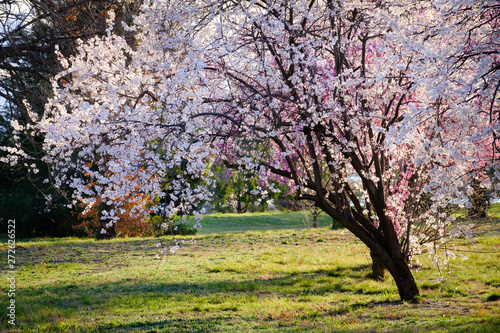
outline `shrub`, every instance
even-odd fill
[[[197,233],[197,229],[190,227],[183,222],[174,223],[174,221],[162,219],[160,216],[154,216],[150,218],[150,222],[154,230],[156,236],[181,235],[194,235]]]

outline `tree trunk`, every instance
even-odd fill
[[[370,255],[372,260],[372,271],[371,278],[377,280],[383,280],[384,278],[385,270],[385,266],[379,257],[372,251],[370,251]]]
[[[236,205],[236,210],[238,214],[242,214],[246,212],[247,210],[247,206],[244,206],[242,203],[242,201],[240,197],[238,197],[237,206]]]
[[[378,257],[378,259],[383,266],[388,270],[394,279],[396,283],[400,297],[402,301],[407,301],[414,302],[418,301],[419,291],[415,280],[409,267],[407,263],[402,255],[389,256],[387,252],[379,254],[374,252],[372,256]]]
[[[410,269],[404,259],[401,263],[397,264],[397,272],[391,272],[395,280],[398,290],[400,297],[402,301],[417,302],[419,295],[419,291],[413,276]]]
[[[113,224],[114,225],[110,227],[106,227],[106,222],[101,220],[98,231],[96,237],[97,240],[103,240],[116,238],[116,234],[115,225]],[[106,230],[106,233],[104,234],[101,233],[102,228]]]
[[[324,202],[319,202],[319,207],[334,219],[339,221],[345,227],[361,240],[370,250],[373,264],[373,277],[383,277],[383,268],[387,269],[395,281],[401,300],[414,302],[418,301],[419,295],[419,291],[415,280],[409,267],[395,231],[392,225],[392,221],[385,216],[384,207],[378,209],[381,227],[378,229],[373,226],[370,228],[369,220],[358,214],[355,216],[360,219],[358,224],[355,219],[354,215],[349,215],[335,209]]]
[[[337,221],[338,220],[332,219],[332,223],[331,228],[333,230],[340,229],[338,228],[342,227],[342,224]]]
[[[473,192],[469,199],[472,204],[468,211],[468,218],[475,219],[479,219],[486,218],[487,214],[486,211],[488,207],[488,198],[486,189],[481,186],[481,182],[476,178],[473,178],[471,185]]]
[[[114,205],[108,205],[107,203],[101,202],[99,209],[98,217],[99,219],[99,227],[97,231],[96,238],[98,240],[104,240],[109,239],[116,238],[116,232],[114,223],[111,227],[107,227],[108,220],[103,219],[103,211],[109,211],[113,208],[112,206]],[[101,233],[102,229],[106,230],[106,233]]]
[[[46,214],[43,214],[42,217],[50,221],[52,225],[50,230],[47,234],[51,237],[55,237],[58,231],[62,228],[66,221],[62,218],[57,219],[53,218]]]
[[[313,222],[312,227],[314,228],[318,228],[318,215],[320,215],[314,212],[313,213]]]
[[[240,203],[239,197],[237,202],[236,209],[236,210],[238,214],[240,214],[242,210],[241,205],[241,201]]]

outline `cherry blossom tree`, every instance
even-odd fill
[[[460,109],[443,114],[443,109],[451,106],[443,91],[436,91],[429,78],[439,78],[438,64],[441,58],[424,58],[427,68],[421,68],[422,49],[406,48],[408,43],[419,39],[418,30],[409,30],[403,37],[398,33],[402,26],[421,30],[416,21],[427,23],[424,16],[432,14],[433,8],[426,4],[412,9],[416,15],[407,16],[409,8],[376,2],[358,3],[336,1],[293,3],[285,2],[239,5],[239,11],[221,13],[221,44],[205,54],[212,80],[224,79],[224,89],[214,90],[211,105],[220,115],[216,129],[231,125],[237,128],[235,135],[227,139],[226,163],[234,168],[247,167],[260,168],[288,179],[294,184],[298,200],[309,200],[357,236],[370,248],[375,268],[386,267],[395,279],[402,299],[410,300],[419,294],[408,265],[409,259],[418,249],[419,237],[411,229],[416,225],[424,223],[428,232],[424,239],[443,239],[453,219],[442,211],[456,195],[456,190],[462,184],[455,175],[466,173],[467,158],[476,147],[462,138],[470,133],[470,117]],[[246,154],[239,147],[239,137],[259,140],[267,149]],[[351,178],[354,174],[361,179],[364,197],[358,198]],[[424,212],[417,209],[426,198],[425,193],[432,193],[432,205]],[[232,158],[233,151],[246,158]],[[436,53],[436,46],[429,51]],[[445,42],[441,38],[434,43]],[[394,17],[401,19],[393,23]]]
[[[370,250],[375,267],[387,269],[394,279],[402,300],[415,300],[419,292],[410,268],[411,258],[420,251],[420,244],[431,243],[435,263],[448,259],[438,256],[439,243],[460,235],[462,230],[444,210],[455,199],[463,198],[463,175],[467,174],[481,150],[475,128],[488,130],[492,125],[482,113],[483,108],[470,94],[482,74],[483,65],[471,57],[465,66],[459,66],[460,42],[468,33],[455,24],[456,16],[448,15],[455,1],[444,1],[444,12],[432,2],[315,0],[243,1],[150,0],[145,2],[140,13],[125,30],[134,34],[136,42],[131,46],[122,36],[112,33],[113,17],[109,19],[108,34],[80,44],[77,56],[61,59],[64,70],[54,80],[55,95],[46,106],[45,116],[32,128],[17,128],[45,133],[46,161],[52,166],[55,185],[69,184],[74,189],[73,200],[92,206],[98,196],[107,207],[102,217],[110,227],[116,222],[122,203],[139,192],[150,197],[169,197],[162,214],[170,216],[193,209],[197,201],[208,198],[209,168],[216,158],[231,168],[256,174],[261,184],[277,176],[293,188],[297,199],[311,202],[358,237]],[[204,178],[200,185],[191,186],[187,178]],[[274,190],[260,186],[261,195]],[[446,23],[436,25],[436,19],[446,19]],[[459,30],[459,38],[449,38]]]
[[[60,44],[60,51],[66,55],[76,52],[77,40],[105,34],[106,26],[105,18],[109,10],[116,10],[120,20],[126,20],[135,9],[136,3],[128,0],[109,1],[105,0],[9,0],[0,2],[0,146],[6,146],[0,152],[0,159],[6,155],[5,150],[13,149],[12,141],[23,142],[21,148],[30,158],[29,165],[36,165],[37,174],[29,173],[22,164],[12,167],[8,165],[1,165],[0,172],[4,180],[0,186],[1,195],[11,199],[4,200],[0,205],[1,210],[20,220],[20,232],[54,235],[66,232],[68,225],[74,222],[75,210],[65,207],[67,200],[60,192],[72,191],[68,188],[55,189],[42,181],[47,177],[48,167],[39,160],[45,154],[41,146],[44,137],[25,136],[25,133],[18,131],[15,137],[12,133],[11,119],[24,126],[32,125],[31,115],[43,115],[45,101],[52,96],[50,79],[62,69],[54,52],[56,44]],[[51,205],[46,206],[44,200],[45,195],[51,195]],[[29,102],[29,113],[25,106]]]
[[[440,1],[433,2],[427,13],[434,12],[433,19],[422,17],[420,25],[400,25],[405,35],[410,36],[405,44],[406,49],[425,50],[425,57],[420,57],[421,74],[432,72],[432,79],[426,81],[427,91],[435,97],[435,106],[439,108],[439,113],[451,120],[454,113],[455,122],[470,123],[469,130],[463,133],[462,140],[472,141],[475,148],[468,161],[469,167],[464,185],[470,201],[467,205],[472,216],[485,215],[484,206],[486,201],[485,191],[491,188],[491,180],[498,180],[498,148],[497,137],[499,101],[498,92],[500,77],[499,72],[498,43],[500,22],[499,5],[497,1]]]
[[[500,102],[499,94],[500,84],[500,51],[498,47],[498,41],[500,37],[500,4],[496,1],[461,1],[442,9],[442,23],[439,27],[440,31],[448,31],[448,34],[458,36],[461,42],[449,58],[451,75],[462,76],[463,84],[468,90],[465,96],[464,100],[468,101],[467,105],[488,120],[486,124],[478,124],[473,139],[483,148],[478,154],[470,173],[471,200],[472,205],[469,209],[469,215],[485,216],[486,191],[490,186],[490,180],[498,182],[498,137]],[[473,68],[473,75],[462,75],[467,71],[471,72]]]

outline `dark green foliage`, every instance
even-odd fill
[[[174,235],[194,235],[197,233],[197,229],[190,227],[187,225],[183,223],[178,223],[171,229],[173,230],[168,230],[168,233]]]
[[[221,166],[214,167],[214,175],[216,176],[216,180],[212,204],[213,208],[216,212],[227,213],[233,212],[240,213],[244,213],[250,210],[253,211],[265,211],[268,206],[264,204],[254,205],[255,202],[260,199],[260,195],[251,193],[257,189],[257,181],[254,173],[245,170],[241,171],[230,170]]]
[[[70,209],[65,206],[66,201],[62,200],[54,195],[54,203],[49,207],[47,207],[45,197],[36,187],[43,185],[39,178],[35,179],[29,177],[26,168],[22,167],[10,167],[0,162],[0,233],[5,233],[7,229],[7,221],[10,219],[16,221],[16,234],[18,237],[63,236],[84,236],[83,234],[73,230],[72,226],[78,223],[75,216]]]
[[[276,203],[276,208],[280,210],[279,202],[293,202],[288,194],[289,190],[287,186],[277,180],[271,181],[272,184],[279,192],[268,191],[267,197],[263,197],[257,190],[260,184],[256,172],[248,170],[235,170],[229,169],[223,166],[214,166],[212,170],[215,180],[215,186],[213,190],[213,197],[211,203],[211,209],[218,213],[228,213],[263,212],[269,210],[268,200],[272,199]]]
[[[182,222],[175,223],[175,222],[162,219],[160,216],[154,216],[150,218],[151,223],[153,226],[155,235],[158,236],[182,235],[195,235],[198,230]],[[162,227],[162,223],[165,227]]]

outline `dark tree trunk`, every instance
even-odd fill
[[[356,221],[353,215],[343,215],[342,212],[338,212],[331,207],[320,203],[321,208],[355,235],[370,249],[371,253],[373,273],[373,278],[383,278],[384,274],[384,269],[388,270],[396,283],[401,300],[414,302],[418,300],[419,292],[417,285],[403,253],[397,236],[392,226],[392,222],[381,213],[380,230],[370,225],[368,220],[363,220],[363,215],[357,215],[359,222]],[[366,229],[359,226],[364,225]]]
[[[114,225],[110,227],[106,227],[106,223],[105,221],[101,221],[99,226],[99,230],[97,232],[96,239],[99,240],[104,240],[116,238],[116,232],[115,227]],[[102,228],[106,230],[106,233],[101,233]]]
[[[66,221],[62,218],[58,218],[57,220],[45,214],[44,213],[43,218],[49,220],[52,225],[50,231],[48,232],[48,236],[51,237],[55,237],[60,229],[63,227]]]
[[[337,221],[338,220],[332,219],[332,222],[331,229],[334,230],[338,229],[342,227],[342,224]]]
[[[314,228],[318,228],[318,216],[319,216],[321,212],[319,208],[315,207],[314,208],[312,211],[313,221],[312,227]]]
[[[394,279],[396,283],[401,300],[406,301],[414,302],[418,301],[419,293],[418,287],[408,264],[401,253],[396,253],[396,255],[390,255],[385,251],[381,251],[377,252],[372,250],[371,253],[373,264],[378,266],[381,265],[388,270]]]
[[[419,292],[416,282],[408,265],[403,259],[400,263],[396,263],[396,271],[391,273],[396,283],[401,300],[405,301],[414,302],[418,302]]]
[[[246,205],[242,204],[242,202],[241,198],[238,198],[236,209],[236,210],[238,214],[242,214],[246,212],[248,208]]]
[[[116,233],[115,226],[114,224],[109,227],[105,225],[110,221],[102,218],[103,216],[103,211],[107,211],[111,210],[113,205],[109,205],[103,202],[100,204],[98,217],[99,219],[99,227],[97,231],[96,238],[98,240],[104,240],[109,239],[116,238]],[[101,233],[102,229],[106,230],[106,233]]]
[[[468,218],[475,219],[486,218],[487,214],[486,211],[488,207],[488,199],[487,192],[485,188],[481,186],[481,182],[477,178],[473,178],[471,185],[473,192],[469,199],[472,205],[468,212]]]
[[[372,271],[371,278],[377,280],[382,280],[384,279],[385,271],[386,270],[385,266],[378,256],[372,251],[370,251],[370,255],[372,260]]]

